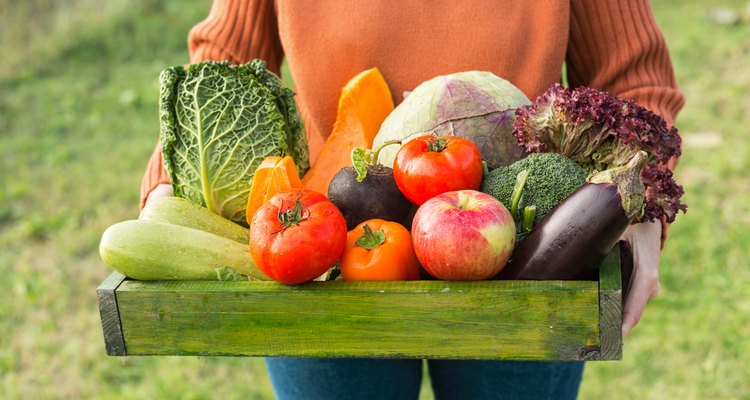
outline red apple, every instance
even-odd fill
[[[491,278],[500,272],[507,263],[514,248],[516,236],[515,223],[510,213],[502,203],[490,195],[472,190],[461,190],[443,193],[428,200],[420,206],[415,215],[412,226],[412,234],[414,249],[419,260],[428,273],[440,280],[479,280]]]

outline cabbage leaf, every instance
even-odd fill
[[[232,66],[227,62],[207,61],[187,67],[177,66],[166,69],[160,74],[160,135],[164,165],[170,177],[175,195],[189,200],[242,225],[247,226],[245,214],[247,199],[254,172],[266,156],[292,156],[301,175],[309,168],[307,144],[303,126],[291,90],[284,87],[277,76],[266,70],[266,63],[261,60],[254,60],[247,64]]]

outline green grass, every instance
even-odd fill
[[[689,211],[671,227],[661,264],[661,294],[648,307],[640,323],[625,343],[623,362],[588,365],[581,393],[583,398],[714,399],[750,399],[750,369],[746,367],[750,354],[750,274],[747,259],[750,254],[750,184],[746,173],[750,168],[750,142],[747,128],[750,122],[750,22],[737,27],[707,23],[705,3],[681,1],[654,1],[655,13],[670,47],[679,85],[685,94],[687,102],[677,122],[684,140],[683,154],[675,176],[685,187]],[[716,4],[740,9],[747,4],[743,0]]]
[[[158,72],[165,67],[186,62],[186,31],[208,13],[207,2],[44,0],[25,2],[0,1],[0,127],[0,333],[0,398],[271,398],[271,389],[261,360],[250,358],[174,357],[113,358],[105,355],[94,288],[111,272],[99,260],[96,250],[101,232],[112,223],[137,216],[137,196],[141,175],[158,133],[157,106]],[[580,398],[659,399],[750,398],[750,338],[750,273],[746,261],[750,251],[750,197],[748,128],[750,121],[750,24],[726,26],[707,23],[705,2],[664,0],[652,4],[672,52],[678,81],[688,100],[677,122],[686,142],[676,178],[685,186],[689,212],[674,225],[662,261],[662,294],[649,305],[639,326],[625,342],[624,361],[587,364]],[[723,1],[721,6],[745,7],[745,0]]]

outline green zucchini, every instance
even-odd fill
[[[148,203],[141,212],[139,219],[154,221],[184,226],[205,231],[231,239],[246,245],[249,243],[249,233],[248,229],[217,214],[204,207],[198,205],[187,199],[171,196],[155,199]]]
[[[107,229],[102,236],[99,249],[102,260],[117,271],[131,278],[141,280],[222,280],[221,275],[226,273],[226,267],[251,279],[268,280],[267,276],[260,272],[251,257],[248,246],[215,234],[188,227],[154,221],[138,220],[129,220],[114,224]]]

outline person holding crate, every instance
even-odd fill
[[[532,2],[498,1],[490,3],[478,0],[433,2],[365,0],[351,3],[327,0],[311,2],[283,0],[214,0],[209,16],[192,29],[188,38],[191,64],[206,60],[228,60],[239,65],[257,57],[268,62],[268,69],[280,75],[281,61],[286,58],[295,81],[298,105],[305,123],[312,161],[334,125],[339,91],[349,78],[376,65],[386,78],[398,104],[402,93],[435,76],[469,70],[487,70],[514,83],[532,100],[560,78],[563,69],[570,86],[589,86],[636,102],[660,115],[671,125],[685,101],[677,87],[668,50],[646,0],[605,2],[596,0]],[[417,398],[422,378],[423,360],[268,358],[266,362],[275,393],[279,399],[330,398]],[[487,398],[576,398],[581,380],[583,362],[528,362],[428,360],[428,368],[436,398],[482,399]],[[664,242],[666,226],[655,222],[631,225],[622,238],[629,243],[634,255],[634,273],[623,313],[623,335],[627,335],[637,323],[647,302],[659,292],[659,253]],[[146,170],[141,191],[141,205],[153,198],[171,195],[171,187],[157,146]]]

